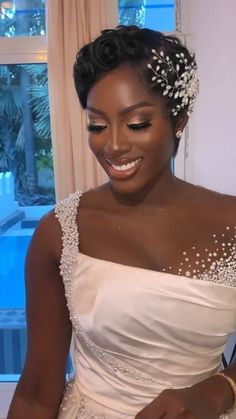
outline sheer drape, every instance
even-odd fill
[[[77,189],[86,190],[100,184],[107,179],[105,174],[96,162],[87,144],[86,117],[85,113],[80,107],[73,83],[73,65],[77,51],[86,43],[90,41],[99,34],[101,29],[108,27],[113,27],[117,25],[117,0],[48,0],[48,66],[49,88],[51,123],[54,163],[56,195],[57,199],[61,199]]]

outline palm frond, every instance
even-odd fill
[[[23,128],[23,124],[22,124],[19,130],[16,141],[15,146],[18,151],[23,151],[24,149],[25,142],[25,138]]]
[[[44,77],[46,81],[47,77],[47,68],[45,64],[25,64],[24,67],[25,71],[26,70],[30,76],[35,77]]]
[[[4,151],[0,152],[0,171],[3,172],[7,171],[8,169],[8,161],[7,154],[5,150],[2,150]]]
[[[35,123],[35,129],[37,133],[40,137],[42,137],[46,139],[50,139],[51,137],[50,120],[49,114],[45,114],[45,116],[43,119],[39,120]]]
[[[48,88],[46,84],[42,85],[30,86],[30,93],[31,97],[30,101],[32,108],[32,110],[35,116],[35,128],[37,133],[39,137],[50,139],[51,138],[50,121],[49,103],[48,96]]]
[[[0,102],[0,116],[4,114],[3,113],[7,114],[9,118],[14,118],[20,111],[21,113],[21,107],[22,107],[20,94],[19,87],[15,86],[3,86],[0,90],[1,101]]]
[[[10,73],[9,69],[7,65],[0,65],[0,79],[8,79],[10,75]]]

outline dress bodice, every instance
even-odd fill
[[[149,270],[95,258],[79,252],[79,235],[76,222],[76,216],[81,193],[78,192],[56,205],[56,215],[62,226],[63,249],[60,265],[73,331],[75,377],[67,388],[59,415],[60,419],[90,418],[105,419],[131,419],[166,388],[179,388],[193,385],[220,370],[222,354],[229,336],[236,328],[236,259],[232,243],[231,259],[226,261],[213,261],[218,267],[218,275],[211,269],[198,277]],[[225,417],[234,419],[233,412]]]

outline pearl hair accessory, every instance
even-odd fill
[[[181,139],[181,138],[183,134],[184,133],[180,130],[179,129],[176,133],[176,137],[177,139]]]
[[[177,59],[177,64],[173,63],[169,56],[165,55],[164,51],[156,52],[156,50],[152,48],[153,58],[153,64],[147,64],[147,67],[152,70],[153,74],[152,81],[156,81],[163,89],[163,96],[172,97],[177,101],[176,107],[171,109],[173,116],[177,116],[182,109],[187,108],[187,115],[190,116],[193,110],[195,100],[199,91],[199,79],[198,79],[196,62],[193,53],[190,59],[186,57],[184,53],[174,54]]]

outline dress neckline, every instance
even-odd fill
[[[81,252],[79,244],[79,228],[76,217],[82,192],[78,191],[59,203],[55,206],[55,215],[59,220],[62,230],[62,235],[63,249],[60,264],[61,272],[71,276],[71,270],[79,261],[79,256],[84,259],[86,258],[91,261],[96,261],[97,264],[105,264],[114,268],[128,269],[131,272],[140,272],[144,274],[148,274],[153,277],[168,282],[167,277],[173,283],[178,280],[183,281],[188,284],[196,283],[222,285],[226,286],[230,289],[236,286],[235,266],[236,258],[236,243],[233,242],[236,237],[236,231],[228,244],[230,245],[229,257],[225,258],[212,259],[212,256],[218,256],[213,253],[208,255],[212,262],[209,268],[203,271],[196,275],[192,275],[187,266],[181,267],[178,272],[163,270],[159,271],[120,263],[94,257]],[[183,252],[183,259],[180,265],[183,265],[184,261],[189,260],[187,252]],[[215,234],[213,234],[214,243],[218,243],[219,237]],[[223,242],[222,247],[227,245]],[[231,227],[226,227],[227,231]],[[222,237],[226,235],[223,233]]]
[[[127,268],[129,270],[136,270],[141,272],[150,273],[150,275],[154,275],[158,277],[158,279],[162,278],[162,279],[167,277],[174,281],[182,280],[186,282],[186,281],[190,283],[194,282],[195,283],[200,283],[206,286],[206,284],[221,285],[228,288],[233,289],[229,285],[218,283],[208,280],[203,280],[198,278],[194,278],[183,275],[181,275],[165,272],[153,270],[151,269],[128,265],[117,262],[107,260],[98,258],[88,255],[84,253],[79,250],[77,253],[77,262],[81,256],[82,258],[86,259],[89,259],[101,264],[101,263],[110,264],[114,266],[119,266],[123,268]]]

